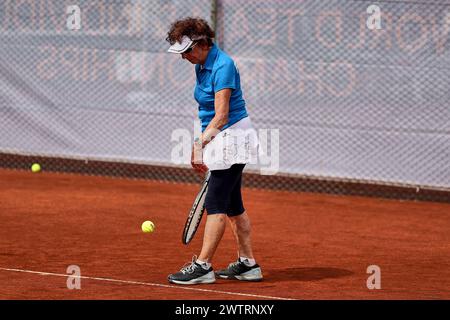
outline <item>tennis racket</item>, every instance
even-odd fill
[[[193,238],[200,224],[205,208],[204,204],[209,182],[210,176],[210,172],[209,170],[202,185],[201,189],[196,198],[190,211],[183,231],[182,240],[183,244],[187,245]]]

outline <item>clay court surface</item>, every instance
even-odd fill
[[[0,299],[235,299],[450,299],[450,204],[416,202],[251,189],[244,189],[243,194],[247,210],[252,220],[255,256],[263,269],[265,280],[259,283],[248,283],[220,280],[211,285],[184,286],[172,285],[167,282],[167,275],[180,269],[200,249],[203,224],[193,242],[187,246],[181,244],[181,235],[187,213],[198,190],[199,185],[50,173],[35,173],[0,169]],[[235,242],[228,227],[213,263],[214,268],[221,268],[236,259]],[[81,290],[68,290],[66,272],[68,265],[78,265],[81,269]],[[381,269],[381,290],[369,290],[365,284],[369,276],[366,272],[369,265],[378,265]],[[143,234],[140,227],[144,220],[151,220],[157,225],[154,234]]]

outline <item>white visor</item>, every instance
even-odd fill
[[[192,40],[187,36],[183,36],[182,41],[181,43],[177,42],[171,46],[170,47],[167,52],[180,54],[184,52],[191,46],[194,41]]]
[[[184,52],[192,45],[194,41],[196,41],[204,39],[208,39],[205,35],[195,36],[197,35],[192,36],[192,39],[185,35],[185,36],[182,37],[182,39],[181,43],[177,42],[171,46],[168,50],[168,52],[173,53],[179,53],[179,54]]]

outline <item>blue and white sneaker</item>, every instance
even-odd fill
[[[244,281],[261,281],[263,278],[262,272],[260,267],[257,263],[256,265],[249,267],[242,261],[239,258],[236,262],[229,264],[228,268],[221,270],[215,272],[217,276],[223,279],[232,279]]]
[[[196,262],[197,258],[198,257],[194,256],[191,263],[189,263],[182,268],[179,272],[172,274],[168,275],[168,281],[172,283],[185,285],[200,284],[205,284],[214,283],[216,280],[214,272],[212,266],[206,271],[201,265]]]

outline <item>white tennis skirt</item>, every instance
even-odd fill
[[[229,168],[234,164],[256,164],[258,160],[258,137],[256,131],[253,127],[250,118],[246,117],[219,133],[210,143],[205,146],[203,153],[203,162],[211,171],[218,170],[224,170]]]

